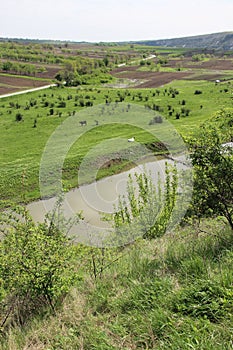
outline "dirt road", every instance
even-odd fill
[[[2,95],[0,95],[0,99],[4,98],[18,95],[32,92],[41,90],[50,88],[51,87],[58,86],[55,84],[51,84],[49,85],[43,86],[31,89],[24,90],[11,93]]]

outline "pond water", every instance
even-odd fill
[[[174,164],[174,160],[168,159],[163,159],[155,157],[149,159],[151,160],[145,159],[144,162],[129,170],[118,174],[107,177],[95,182],[81,186],[71,190],[67,193],[65,195],[63,207],[63,212],[67,218],[74,216],[74,214],[81,211],[84,217],[84,221],[80,223],[75,227],[75,231],[84,236],[93,232],[93,228],[98,231],[105,230],[111,227],[108,222],[101,220],[102,216],[107,213],[113,213],[118,202],[119,196],[127,193],[127,182],[130,174],[139,174],[146,171],[150,173],[154,183],[158,182],[158,177],[160,176],[162,182],[165,177],[165,163]],[[51,199],[41,200],[30,203],[27,207],[35,222],[41,222],[44,220],[46,213],[52,210],[56,202],[56,198],[49,198]],[[178,170],[187,168],[184,164],[185,158],[183,155],[175,158]]]

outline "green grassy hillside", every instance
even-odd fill
[[[231,350],[233,336],[232,327],[233,316],[232,287],[233,279],[232,266],[232,250],[233,238],[232,233],[221,221],[207,221],[196,231],[192,225],[153,241],[140,241],[122,250],[99,251],[91,250],[81,257],[77,255],[77,269],[75,285],[52,316],[48,311],[26,323],[23,328],[16,327],[7,331],[7,338],[2,336],[0,349],[67,350],[73,349],[94,350],[166,349]]]

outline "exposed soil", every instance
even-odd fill
[[[210,69],[211,70],[232,70],[233,68],[233,61],[231,60],[225,60],[223,59],[221,60],[212,59],[208,61],[198,62],[195,64],[192,62],[188,63],[187,67],[190,68]]]
[[[135,70],[139,67],[136,66],[132,67],[120,67],[115,69],[110,73],[114,76],[120,78],[135,79],[139,81],[145,81],[139,85],[134,86],[134,88],[149,88],[158,87],[162,85],[166,84],[174,80],[177,80],[182,79],[191,75],[191,73],[189,72],[147,72],[137,71]]]
[[[43,86],[51,84],[51,82],[49,81],[44,81],[34,80],[33,78],[29,79],[21,77],[8,76],[0,75],[0,95],[5,94],[11,93],[29,88],[34,88]]]
[[[201,73],[202,74],[197,74],[189,76],[183,79],[188,80],[203,80],[216,82],[214,81],[218,80],[225,80],[223,81],[229,80],[225,77],[223,77],[223,74],[219,73],[214,73],[216,74],[211,73],[207,74]]]
[[[10,94],[11,93],[19,91],[19,89],[10,87],[4,87],[0,86],[0,95]]]
[[[217,59],[215,58],[204,61],[194,62],[191,57],[186,57],[182,58],[169,59],[169,57],[167,63],[164,67],[178,68],[176,67],[186,68],[201,69],[222,70],[232,70],[233,68],[233,59]],[[158,59],[154,59],[153,61],[154,63],[158,63]]]
[[[164,67],[171,68],[187,68],[189,71],[165,72],[160,72],[140,71],[136,70],[141,66],[130,66],[128,67],[124,66],[116,68],[110,72],[112,75],[118,78],[126,78],[140,82],[137,84],[135,84],[134,88],[149,88],[158,87],[168,83],[174,80],[186,79],[195,80],[201,80],[214,81],[218,79],[221,80],[223,77],[223,73],[221,71],[233,69],[233,60],[229,59],[211,59],[207,61],[193,62],[191,57],[187,57],[180,59],[170,59]],[[157,63],[158,59],[154,59],[154,63]],[[206,70],[202,74],[201,70]]]
[[[37,73],[36,74],[37,77],[41,78],[50,79],[54,79],[56,75],[62,68],[61,66],[54,66],[56,65],[52,66],[44,65],[43,66],[46,70],[45,72]]]

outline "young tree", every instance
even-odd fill
[[[60,217],[60,203],[58,203],[51,216],[46,219],[44,223],[37,225],[34,223],[24,208],[18,207],[13,210],[9,209],[7,212],[1,213],[0,223],[3,239],[0,243],[0,290],[4,291],[0,300],[0,328],[4,327],[10,319],[14,319],[18,323],[22,324],[31,315],[47,306],[54,310],[57,303],[63,297],[70,287],[74,275],[72,258],[74,253],[71,240],[67,237],[66,233],[71,223]]]
[[[224,130],[230,119],[225,119],[223,123],[218,128],[212,124],[205,125],[201,128],[198,136],[189,141],[191,150],[191,158],[193,163],[195,174],[193,201],[193,213],[200,217],[204,215],[220,215],[226,218],[231,228],[233,229],[233,149],[221,146],[226,135]],[[230,135],[231,131],[228,125],[227,130],[229,132],[228,139],[232,138]]]
[[[176,220],[179,216],[178,210],[182,211],[181,206],[184,202],[182,197],[179,201],[180,206],[177,211],[176,203],[178,199],[178,178],[177,169],[174,165],[170,167],[167,163],[165,170],[165,177],[163,185],[159,176],[156,186],[155,184],[154,184],[150,175],[146,173],[140,174],[135,174],[134,178],[130,175],[128,180],[127,195],[119,198],[119,203],[115,213],[110,215],[114,222],[114,227],[116,231],[116,239],[121,240],[123,245],[126,236],[129,241],[133,241],[140,237],[152,239],[153,238],[161,236],[172,226],[177,224]]]

